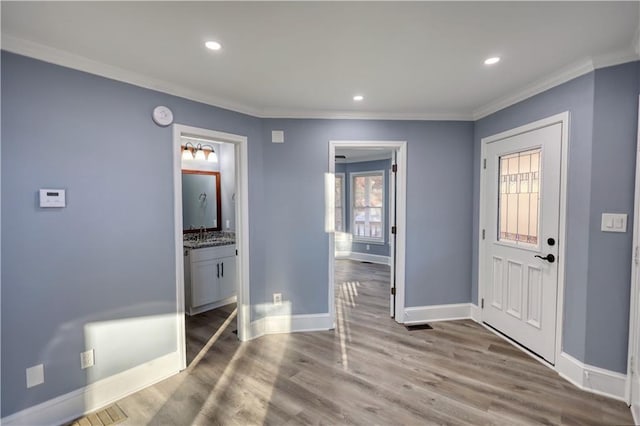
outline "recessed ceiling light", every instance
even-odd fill
[[[221,49],[221,45],[219,42],[213,41],[207,41],[205,44],[206,47],[211,50],[219,50]]]
[[[491,58],[487,58],[484,62],[485,65],[491,65],[495,64],[499,62],[501,58],[499,57],[489,57]]]
[[[355,95],[353,98],[354,101],[361,101],[365,98],[361,95]]]

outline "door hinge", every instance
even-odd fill
[[[481,301],[481,309],[484,309],[484,298],[482,298]]]
[[[483,158],[483,169],[486,169],[487,163],[486,157],[484,160]]]
[[[235,253],[236,257],[238,255],[238,251],[236,248]]]
[[[391,290],[391,295],[394,295],[395,297],[396,292],[396,288],[394,287],[392,287]]]
[[[484,228],[482,231],[482,240],[485,240],[486,232]]]
[[[395,225],[391,227],[391,233],[395,235],[397,231],[397,230]]]
[[[392,167],[392,172],[395,173],[397,172],[397,164],[393,164]]]
[[[631,375],[635,374],[634,361],[634,357],[633,354],[630,358],[630,371]]]
[[[635,264],[638,265],[640,261],[640,247],[638,246],[635,247],[634,260]]]

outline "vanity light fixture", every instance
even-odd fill
[[[211,145],[205,144],[204,145],[199,143],[195,147],[191,142],[186,142],[183,149],[182,154],[182,160],[206,160],[209,162],[216,163],[218,162],[218,158],[217,154],[214,149]],[[208,154],[204,151],[210,151]],[[193,151],[195,151],[195,155],[194,157]]]

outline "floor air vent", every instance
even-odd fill
[[[419,324],[417,325],[407,325],[405,326],[408,331],[425,330],[430,330],[434,328],[428,324]]]

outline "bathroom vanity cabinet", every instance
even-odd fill
[[[184,254],[185,300],[185,309],[187,314],[193,315],[213,309],[236,301],[236,267],[235,244],[191,249],[185,247]]]

